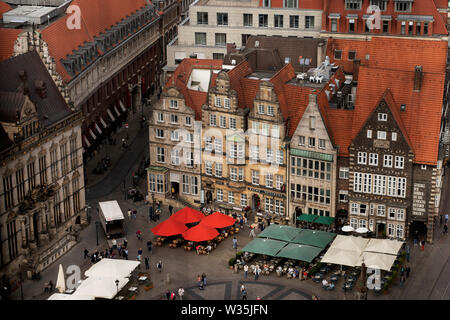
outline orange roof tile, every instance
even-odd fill
[[[18,37],[18,35],[24,30],[18,29],[12,29],[0,28],[0,61],[5,60],[9,58],[13,55],[14,51],[14,44]]]
[[[121,0],[74,0],[71,4],[79,7],[81,14],[81,29],[69,29],[66,22],[73,23],[73,17],[74,13],[62,17],[42,30],[42,36],[44,41],[48,44],[50,55],[55,59],[57,71],[65,81],[69,82],[72,78],[66,71],[60,61],[62,59],[76,50],[86,42],[92,42],[96,36],[147,5],[147,0],[141,0],[125,1]]]
[[[0,1],[0,15],[4,15],[2,14],[9,11],[12,9],[10,5],[2,1]]]
[[[196,120],[201,120],[201,108],[203,104],[207,102],[208,92],[204,92],[188,89],[187,85],[192,71],[194,69],[201,69],[220,70],[222,67],[222,60],[205,59],[183,59],[172,76],[168,80],[163,90],[165,92],[171,87],[175,87],[184,95],[186,105],[195,111],[196,116]],[[217,75],[213,73],[210,80],[210,85],[215,82]]]

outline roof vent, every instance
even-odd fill
[[[236,60],[234,59],[232,59],[231,62],[232,65],[236,65]]]
[[[34,84],[35,86],[36,93],[38,94],[41,99],[42,97],[42,99],[47,97],[47,88],[46,83],[42,80],[36,80]]]
[[[256,40],[255,43],[255,48],[259,48],[259,44],[260,44],[258,40]]]
[[[401,104],[400,111],[404,112],[405,110],[406,112],[406,104]]]
[[[423,75],[422,70],[422,66],[417,66],[415,67],[414,82],[414,90],[416,91],[420,91],[421,87],[421,84]]]

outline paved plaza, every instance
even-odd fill
[[[218,245],[209,255],[197,255],[194,251],[188,252],[181,247],[175,249],[169,248],[167,244],[162,247],[154,247],[150,260],[150,273],[154,288],[148,291],[140,290],[136,300],[154,300],[165,299],[166,290],[178,290],[179,286],[185,289],[185,300],[240,300],[240,287],[243,282],[248,292],[248,300],[254,300],[258,296],[264,300],[300,300],[311,299],[313,294],[324,300],[331,299],[336,300],[355,299],[355,292],[344,293],[342,289],[342,279],[338,282],[335,291],[324,291],[320,283],[315,283],[311,280],[288,279],[284,277],[277,277],[274,272],[269,276],[262,276],[256,281],[251,274],[246,280],[242,271],[235,273],[228,266],[228,260],[237,252],[232,247],[232,241],[230,237]],[[90,205],[91,223],[80,232],[78,244],[55,263],[41,273],[41,280],[26,280],[23,286],[24,299],[47,299],[49,294],[43,292],[44,284],[50,280],[56,283],[58,265],[62,264],[65,269],[70,265],[79,265],[83,274],[91,265],[90,259],[83,259],[83,252],[86,247],[90,252],[106,248],[106,238],[100,225],[96,233],[97,209],[98,201],[117,200],[125,214],[128,209],[138,209],[137,219],[126,218],[126,229],[130,259],[136,259],[138,248],[144,249],[144,256],[148,255],[146,247],[147,240],[154,240],[155,236],[149,231],[158,223],[148,221],[148,204],[125,199],[123,188],[124,179],[127,187],[131,184],[131,174],[139,165],[141,159],[148,156],[147,138],[149,133],[146,128],[138,128],[128,147],[124,153],[117,149],[115,159],[109,173],[94,183],[90,183],[86,191],[87,201]],[[397,279],[389,293],[376,296],[369,292],[368,299],[384,300],[391,299],[450,299],[449,285],[450,281],[450,242],[447,235],[441,235],[438,229],[435,244],[427,245],[424,252],[411,244],[411,274],[403,289],[399,287]],[[238,250],[251,241],[248,226],[237,234]],[[443,212],[450,212],[450,198],[448,194],[448,173],[444,182],[446,187],[441,199]],[[197,289],[196,276],[204,272],[207,276],[207,284],[204,290]],[[146,194],[146,180],[142,178],[137,189]],[[163,206],[160,222],[168,218],[167,206]],[[156,263],[159,259],[163,261],[163,270],[160,274],[156,269]],[[14,299],[21,299],[20,288],[11,294]],[[144,239],[138,240],[135,234],[137,230],[142,230]],[[146,271],[143,262],[140,271]],[[139,125],[131,121],[129,125]],[[97,247],[97,234],[99,243]]]

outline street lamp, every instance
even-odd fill
[[[97,247],[99,245],[98,236],[98,226],[99,222],[97,221],[95,222],[96,230],[96,239]]]
[[[117,288],[117,292],[116,299],[118,299],[119,289],[118,290],[119,284],[119,280],[117,280],[119,279],[115,280],[116,288]]]

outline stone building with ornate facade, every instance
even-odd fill
[[[0,62],[0,178],[2,182],[0,186],[0,275],[13,276],[19,271],[41,272],[77,243],[77,234],[83,224],[88,224],[85,201],[82,146],[81,136],[82,114],[70,108],[67,104],[37,52],[33,51]]]
[[[163,67],[163,44],[161,35],[163,30],[162,20],[157,8],[144,0],[129,1],[109,0],[88,1],[84,0],[75,0],[71,2],[71,8],[79,8],[74,11],[62,12],[58,18],[38,25],[23,25],[13,44],[15,55],[34,50],[38,52],[68,103],[83,112],[83,146],[86,156],[95,150],[99,143],[109,136],[113,130],[123,123],[130,114],[141,113],[145,99],[158,92],[162,82],[161,68]],[[106,6],[112,10],[103,11]],[[2,30],[8,30],[7,23]],[[171,20],[177,21],[175,16]]]

